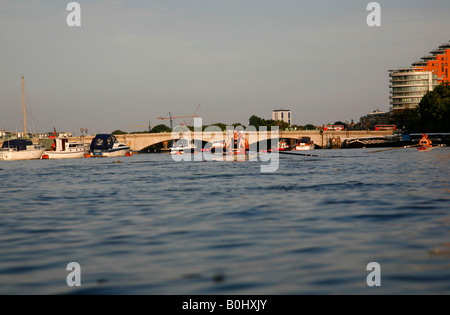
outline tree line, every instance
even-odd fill
[[[450,85],[447,83],[439,85],[432,91],[427,92],[420,102],[418,107],[413,109],[406,109],[393,114],[393,122],[397,125],[399,129],[410,132],[424,132],[428,133],[439,132],[450,132]]]

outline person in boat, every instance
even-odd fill
[[[237,151],[242,154],[245,154],[249,149],[249,145],[248,141],[245,137],[244,131],[239,131],[238,135],[237,146]]]
[[[429,139],[427,134],[423,134],[423,136],[421,140],[420,139],[419,144],[420,146],[431,147],[432,145],[432,141]]]
[[[234,129],[233,136],[228,137],[228,139],[226,145],[226,150],[227,152],[231,152],[235,150],[237,150],[238,146],[238,131]]]

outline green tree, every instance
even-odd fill
[[[432,91],[428,92],[422,99],[418,107],[418,112],[420,116],[420,124],[423,132],[439,132],[450,131],[450,87],[448,83],[446,85],[442,84],[438,86]]]
[[[271,127],[278,126],[281,130],[285,130],[290,127],[289,124],[283,121],[276,121],[271,119],[269,120],[264,119],[259,117],[255,115],[254,115],[249,118],[249,126],[253,126],[257,129],[258,129],[263,126],[266,127]]]
[[[269,127],[271,127],[278,126],[280,130],[285,130],[289,128],[290,127],[289,124],[283,121],[277,121],[269,120],[268,122],[267,120],[268,126]]]
[[[222,131],[225,131],[227,126],[226,124],[222,123],[216,123],[209,126],[215,126],[219,127]]]
[[[156,126],[151,129],[151,133],[155,133],[170,132],[172,131],[169,127],[163,124],[161,124]]]
[[[112,132],[112,135],[119,135],[128,134],[128,133],[121,130],[116,130]]]
[[[397,128],[405,131],[412,132],[420,132],[421,128],[421,125],[419,112],[418,108],[413,108],[415,109],[405,109],[401,111],[395,112],[393,115],[393,124],[395,124]]]
[[[268,126],[268,124],[266,120],[255,115],[252,115],[249,119],[249,126],[253,126],[257,129],[262,126]]]

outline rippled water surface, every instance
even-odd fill
[[[125,158],[8,162],[0,162],[0,294],[419,294],[450,294],[450,213],[449,148],[437,148],[431,151],[419,153],[416,149],[401,149],[369,154],[367,150],[313,151],[318,157],[280,155],[279,171],[262,175],[260,162],[174,162],[168,154],[141,155]],[[371,261],[381,264],[381,288],[371,288],[366,284],[367,266]],[[78,262],[81,266],[81,287],[73,288],[66,285],[68,262]]]

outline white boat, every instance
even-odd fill
[[[273,148],[272,151],[289,151],[291,149],[289,145],[284,140],[280,140],[278,143],[277,147]]]
[[[27,131],[26,118],[26,112],[24,90],[24,78],[22,75],[22,91],[24,123],[24,132],[26,139],[20,139],[5,141],[2,146],[0,150],[0,160],[8,161],[15,160],[29,160],[40,159],[45,150],[38,145],[33,144],[31,140],[27,139],[28,135]]]
[[[306,151],[313,150],[315,146],[312,142],[310,137],[303,137],[298,140],[296,145],[295,147],[295,151]]]
[[[129,152],[130,148],[128,145],[118,142],[117,138],[113,135],[107,134],[98,134],[92,141],[90,147],[90,151],[91,157],[120,157],[127,156]]]
[[[181,139],[177,141],[176,141],[172,147],[170,149],[170,154],[174,155],[177,154],[192,154],[196,152],[197,148],[198,147],[194,144],[193,140]]]
[[[10,140],[4,142],[0,151],[0,160],[6,161],[19,160],[29,160],[40,159],[45,150],[38,145],[33,144],[31,140],[21,139],[17,139],[15,140]]]
[[[224,140],[220,141],[214,141],[209,149],[210,152],[212,153],[216,153],[223,152],[225,148],[226,144]]]
[[[69,140],[65,138],[58,138],[53,140],[55,141],[52,146],[52,150],[44,152],[42,159],[64,159],[83,158],[85,155],[85,151],[84,144],[79,142],[69,142]]]

